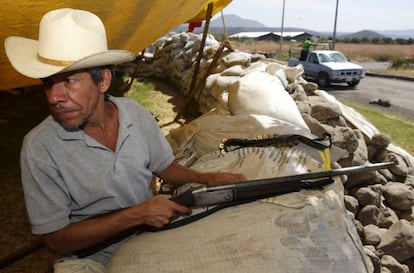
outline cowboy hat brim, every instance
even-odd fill
[[[107,65],[114,65],[133,61],[136,57],[133,53],[123,50],[109,50],[93,54],[76,61],[69,65],[63,66],[49,64],[39,61],[37,57],[38,47],[38,41],[22,37],[12,36],[6,38],[4,44],[7,57],[14,68],[20,73],[27,77],[36,79],[45,78],[60,73]]]

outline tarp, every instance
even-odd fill
[[[103,21],[106,27],[108,40],[108,48],[113,49],[123,49],[138,53],[162,36],[183,23],[205,20],[208,3],[214,3],[213,15],[231,2],[231,0],[177,0],[173,1],[167,0],[130,0],[126,1],[106,0],[75,0],[55,1],[39,0],[35,1],[27,0],[2,0],[0,11],[0,36],[2,43],[0,53],[0,90],[4,90],[38,84],[38,81],[21,76],[11,66],[5,54],[3,43],[5,38],[12,35],[25,37],[37,40],[39,23],[43,15],[50,10],[67,7],[88,10],[98,15]]]

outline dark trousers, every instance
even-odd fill
[[[306,60],[308,53],[308,51],[302,50],[301,51],[301,52],[299,60],[304,61]]]

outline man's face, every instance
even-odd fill
[[[88,123],[96,112],[96,108],[101,94],[99,87],[94,82],[89,72],[79,71],[77,72],[71,72],[54,75],[48,78],[43,80],[49,107],[53,118],[64,127],[68,129],[80,127]]]

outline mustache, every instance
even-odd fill
[[[49,105],[49,107],[52,112],[57,113],[68,112],[80,110],[76,107],[72,106],[67,106],[61,103],[57,103],[59,104]]]

